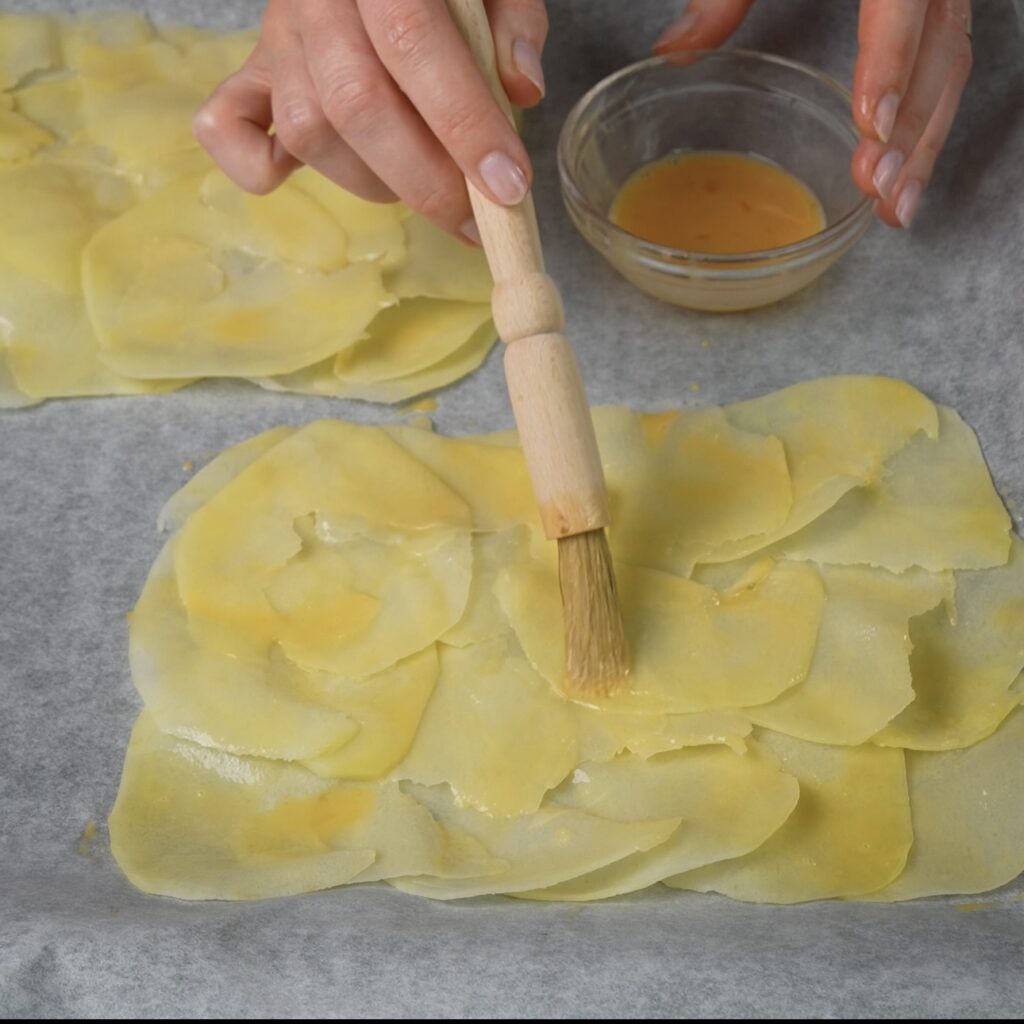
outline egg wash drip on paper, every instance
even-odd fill
[[[482,251],[462,245],[404,206],[367,203],[304,167],[268,196],[249,196],[222,175],[192,137],[191,118],[210,91],[245,60],[256,42],[256,31],[222,33],[185,27],[154,28],[144,17],[124,12],[67,18],[0,13],[0,378],[0,409],[58,397],[171,391],[202,377],[241,377],[269,389],[397,403],[451,383],[479,366],[497,338],[490,317],[491,278]]]
[[[127,876],[145,891],[190,899],[253,899],[381,880],[410,893],[444,899],[499,893],[540,900],[600,900],[657,884],[779,904],[830,898],[885,901],[993,889],[1024,870],[1024,551],[990,479],[975,435],[957,414],[893,378],[842,377],[807,382],[736,405],[650,414],[599,407],[595,420],[613,506],[611,540],[633,660],[629,687],[614,697],[580,701],[567,695],[555,550],[542,536],[522,454],[512,433],[448,439],[410,426],[367,427],[336,420],[270,430],[230,448],[197,473],[166,505],[160,524],[170,534],[131,616],[129,661],[144,707],[133,732],[109,829],[114,853]]]

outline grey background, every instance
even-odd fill
[[[589,906],[535,905],[496,900],[436,905],[377,886],[255,904],[186,904],[142,895],[129,887],[110,858],[104,822],[115,794],[124,746],[139,704],[127,672],[125,620],[160,544],[154,525],[161,504],[188,476],[181,468],[273,424],[340,415],[374,423],[396,416],[386,408],[264,393],[243,385],[206,383],[169,397],[65,401],[0,416],[0,1014],[7,1016],[421,1016],[1020,1016],[1024,1005],[1024,895],[1019,882],[977,908],[957,898],[897,906],[825,904],[768,909],[697,895],[656,893]],[[575,97],[605,74],[644,53],[677,6],[667,0],[553,0],[548,99],[526,128],[537,163],[536,190],[551,270],[562,286],[592,399],[650,408],[738,399],[814,376],[857,371],[898,375],[961,411],[980,434],[998,486],[1017,517],[1024,502],[1022,375],[1024,348],[1024,185],[1024,49],[1009,0],[980,2],[974,19],[976,66],[958,123],[912,234],[874,226],[852,254],[807,292],[773,309],[723,317],[685,313],[644,298],[616,277],[574,234],[558,198],[553,156],[559,125]],[[855,5],[841,0],[760,0],[736,42],[808,60],[848,81],[855,56]],[[511,425],[497,353],[481,371],[440,395],[439,429],[458,433]],[[262,3],[170,0],[135,4],[159,18],[233,26],[256,21]],[[109,4],[6,1],[0,8],[78,10]],[[100,832],[89,853],[78,853],[79,834],[90,819]]]

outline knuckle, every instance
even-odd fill
[[[438,126],[438,134],[451,147],[460,147],[475,140],[485,137],[489,120],[487,111],[473,105],[452,103],[441,116]]]
[[[549,23],[546,5],[540,0],[506,0],[509,18],[519,24],[529,27],[531,34],[535,36],[537,41],[541,42],[546,38],[549,27]]]
[[[218,105],[212,101],[206,103],[197,110],[192,120],[192,132],[194,137],[204,148],[208,148],[211,143],[221,134],[223,127],[223,117]]]
[[[885,41],[883,49],[885,56],[885,62],[892,72],[898,74],[902,72],[909,74],[917,56],[918,40],[915,34],[907,31],[899,31]]]
[[[418,64],[430,51],[435,34],[436,22],[430,9],[419,0],[392,0],[386,7],[382,15],[385,34],[389,43],[400,55],[411,63]]]
[[[943,148],[944,139],[940,139],[935,137],[928,136],[923,138],[919,144],[917,152],[917,156],[924,167],[929,170],[936,162]]]
[[[907,139],[916,140],[920,139],[927,125],[928,118],[915,110],[909,110],[900,112],[901,132]]]
[[[330,122],[340,131],[359,125],[379,112],[379,98],[373,77],[350,67],[342,67],[327,75],[322,85],[322,98],[324,110]]]
[[[453,196],[450,190],[446,187],[435,186],[426,188],[417,195],[412,197],[411,205],[421,214],[429,220],[440,223],[448,223],[452,222],[451,213],[452,209],[457,201],[457,196]]]
[[[965,18],[964,5],[954,0],[940,0],[932,5],[930,13],[935,22],[936,27],[943,32],[962,32],[965,24]]]
[[[275,112],[275,129],[286,150],[301,159],[316,150],[326,127],[322,116],[310,97],[303,95],[297,95],[282,99]]]
[[[969,34],[970,28],[970,0],[935,0],[931,14],[935,21],[937,32],[947,41],[952,39],[951,74],[964,81],[969,74],[973,63],[972,42]]]

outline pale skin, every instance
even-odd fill
[[[441,227],[469,242],[479,241],[462,176],[501,204],[519,203],[533,178],[525,147],[491,97],[442,0],[269,0],[258,45],[240,70],[222,82],[196,115],[195,136],[230,178],[247,191],[267,194],[304,163],[367,200],[386,202],[399,198]],[[857,186],[876,201],[878,216],[892,228],[910,227],[950,129],[971,67],[970,0],[861,0],[851,114],[862,137],[850,169]],[[545,95],[541,56],[549,28],[544,0],[486,0],[503,84],[514,105],[532,107]],[[681,17],[668,26],[655,45],[658,54],[720,46],[732,35],[756,0],[691,0]]]

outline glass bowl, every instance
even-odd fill
[[[829,76],[806,65],[767,54],[728,49],[657,57],[624,68],[595,86],[571,110],[560,135],[558,157],[563,196],[571,218],[586,240],[634,285],[657,298],[688,308],[715,311],[736,311],[766,305],[789,296],[820,276],[861,237],[872,217],[872,201],[859,191],[851,179],[850,163],[859,138],[850,116],[850,94]],[[823,209],[826,227],[806,239],[779,248],[739,254],[716,255],[673,249],[642,240],[612,223],[608,213],[622,185],[639,168],[666,156],[698,150],[734,151],[767,159],[801,179],[814,192]]]

